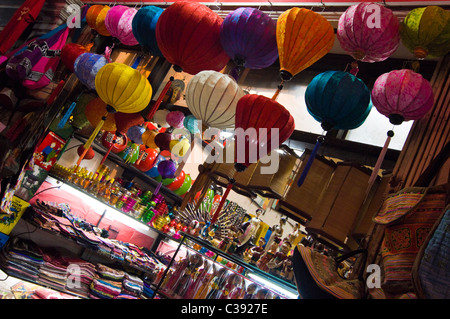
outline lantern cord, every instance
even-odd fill
[[[86,154],[88,150],[91,146],[94,140],[103,126],[104,123],[108,114],[108,112],[106,112],[99,122],[89,138],[84,145],[84,150],[83,152],[80,156],[77,162],[77,166],[75,167],[79,167],[80,164]]]
[[[323,136],[319,136],[317,139],[316,143],[305,167],[298,181],[297,182],[297,186],[300,187],[304,182],[311,166],[315,158],[317,152],[319,148],[323,143],[324,142],[324,138]]]
[[[174,77],[170,77],[169,81],[168,81],[158,97],[157,101],[155,103],[151,108],[146,117],[146,119],[152,119],[155,113],[158,109],[161,103],[163,98],[169,89],[171,85],[174,80]]]
[[[378,176],[378,172],[384,159],[386,153],[390,142],[392,137],[394,136],[394,132],[390,129],[387,133],[387,138],[378,158],[368,182],[368,186],[366,192],[366,196],[367,196],[371,189],[377,176]]]
[[[276,101],[276,99],[277,99],[280,92],[283,88],[283,86],[284,80],[282,80],[280,84],[280,86],[279,84],[277,90],[272,98],[272,100]]]

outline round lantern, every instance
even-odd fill
[[[121,5],[116,5],[109,10],[106,16],[105,23],[107,29],[112,36],[118,39],[121,43],[125,45],[132,46],[139,44],[134,35],[132,29],[132,22],[133,18],[137,12],[136,9]]]
[[[189,191],[190,187],[191,187],[192,181],[190,174],[186,174],[185,177],[183,184],[178,189],[174,190],[174,193],[180,196],[184,195],[185,193]]]
[[[126,134],[129,135],[127,133],[131,127],[135,126],[139,126],[145,122],[144,118],[139,114],[141,113],[126,113],[118,112],[114,114],[117,129],[115,134],[120,135]],[[130,136],[127,137],[131,140]]]
[[[175,128],[181,128],[183,127],[184,115],[185,114],[180,111],[172,111],[168,113],[166,117],[167,124]]]
[[[339,20],[337,31],[337,37],[342,48],[356,60],[364,62],[376,62],[383,61],[393,54],[397,50],[400,40],[399,30],[400,26],[398,19],[391,10],[380,4],[364,2],[350,7],[342,14]]]
[[[174,161],[170,160],[162,160],[158,165],[158,171],[162,179],[173,178],[174,178],[176,170],[176,165]]]
[[[276,38],[276,22],[270,16],[259,10],[254,8],[238,8],[226,16],[221,27],[220,34],[221,43],[225,51],[232,59],[237,66],[253,69],[260,69],[265,68],[273,64],[278,57],[278,52]]]
[[[132,22],[132,32],[136,39],[143,48],[148,51],[155,56],[163,56],[157,44],[156,37],[156,25],[158,20],[160,16],[163,11],[164,10],[160,8],[155,6],[146,6],[139,9],[135,15]]]
[[[334,31],[329,21],[320,14],[304,8],[291,8],[280,15],[277,21],[277,26],[276,35],[280,65],[280,76],[285,81],[289,81],[294,76],[316,62],[332,49],[334,41]]]
[[[164,109],[160,109],[155,112],[152,119],[155,123],[164,128],[167,128],[171,126],[167,123],[167,115],[171,112],[168,110]]]
[[[150,148],[156,149],[158,147],[155,142],[155,138],[158,133],[157,131],[153,130],[146,130],[142,135],[142,141],[144,145]]]
[[[174,180],[168,185],[167,186],[168,189],[172,190],[172,191],[177,189],[181,187],[185,180],[186,176],[185,172],[182,170],[178,176],[176,176]]]
[[[127,113],[134,113],[139,112],[146,108],[150,101],[152,93],[152,89],[150,84],[147,79],[138,71],[124,64],[113,62],[114,63],[109,63],[102,67],[97,74],[95,80],[96,90],[100,98],[106,103],[118,112]]]
[[[220,28],[223,22],[222,18],[216,13],[203,4],[192,1],[177,1],[172,4],[162,12],[157,22],[156,29],[156,37],[158,46],[166,60],[173,64],[176,71],[180,72],[182,71],[194,75],[203,70],[210,70],[219,71],[223,69],[229,61],[229,57],[223,49],[220,40]]]
[[[94,98],[87,104],[84,110],[85,115],[91,125],[95,127],[99,124],[102,118],[107,111],[107,107],[106,103],[99,98]],[[110,113],[109,112],[103,124],[102,129],[109,131],[115,131],[116,129],[115,115]]]
[[[198,120],[202,121],[202,128],[212,127],[222,129],[230,128],[234,127],[234,122],[237,104],[239,99],[243,97],[245,93],[236,82],[234,79],[227,75],[214,71],[203,71],[192,77],[187,86],[186,91],[186,103],[190,111]]]
[[[348,130],[357,128],[363,124],[370,112],[372,106],[370,102],[370,91],[361,79],[349,73],[341,71],[328,71],[320,74],[313,78],[306,90],[305,95],[305,100],[309,114],[317,121],[321,123],[322,128],[326,131],[333,129],[339,129]],[[320,146],[324,141],[324,136],[319,136],[306,165],[297,183],[299,187],[303,184]]]
[[[198,125],[198,121],[195,116],[191,115],[187,115],[189,116],[186,116],[183,122],[184,127],[192,134],[196,134],[196,133],[200,132]]]
[[[169,145],[171,153],[179,157],[183,157],[189,150],[191,145],[190,144],[189,140],[187,138],[183,138],[179,140],[172,140]]]
[[[108,63],[108,60],[102,55],[91,53],[83,53],[75,60],[74,65],[74,71],[77,77],[83,85],[84,84],[88,89],[95,90],[95,78],[98,72],[102,67]]]
[[[89,51],[93,45],[93,43],[91,43],[86,45],[82,45],[75,43],[68,43],[62,48],[60,57],[62,62],[63,62],[64,66],[72,72],[74,72],[74,64],[76,60],[81,54],[89,52]]]
[[[110,131],[105,131],[102,137],[101,141],[102,145],[108,149],[108,150],[111,149],[111,152],[116,153],[122,152],[126,147],[128,143],[128,139],[126,135],[119,136],[114,133],[116,132]]]
[[[400,26],[400,34],[403,44],[419,59],[423,59],[428,56],[435,57],[440,57],[446,55],[450,50],[450,11],[444,9],[437,6],[426,6],[428,7],[417,8],[410,11]]]
[[[100,35],[107,36],[111,36],[105,25],[105,20],[108,12],[111,8],[109,6],[105,5],[94,5],[90,6],[86,13],[86,21],[89,26],[94,30],[98,32]]]
[[[295,125],[293,117],[285,107],[273,99],[268,98],[264,96],[255,94],[249,94],[242,97],[237,103],[235,119],[235,147],[234,156],[235,168],[237,172],[243,171],[250,165],[268,154],[288,139],[295,129]],[[222,208],[233,185],[233,176],[231,176],[230,181],[214,214],[211,220],[211,225],[216,222]]]
[[[127,134],[128,138],[138,144],[143,144],[142,135],[145,132],[146,128],[140,125],[135,125],[137,126],[132,126],[128,129]]]
[[[170,150],[170,142],[172,139],[172,138],[171,134],[163,132],[164,133],[159,133],[155,136],[154,141],[154,143],[158,146],[161,151]]]
[[[92,147],[89,147],[89,148],[84,157],[84,159],[89,160],[93,158],[94,158],[95,154],[94,149],[93,151]],[[81,155],[85,150],[83,146],[84,145],[80,145],[77,150],[78,155]]]
[[[137,160],[135,164],[134,164],[137,168],[143,172],[145,172],[151,169],[155,163],[155,161],[158,156],[158,152],[152,148],[148,148],[141,144],[139,152],[140,151],[138,162]]]

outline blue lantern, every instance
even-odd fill
[[[321,123],[322,128],[326,131],[333,129],[333,128],[346,130],[355,129],[363,124],[370,112],[372,106],[370,98],[370,91],[363,81],[355,76],[349,73],[341,71],[327,71],[315,76],[308,86],[305,93],[305,100],[309,114],[317,121]],[[302,185],[305,179],[311,165],[320,146],[324,141],[324,136],[319,136],[317,142],[301,175],[297,183],[298,187]]]
[[[184,127],[192,134],[195,134],[200,132],[200,130],[198,126],[198,121],[196,117],[192,115],[189,115],[185,117],[183,123]]]
[[[155,6],[148,6],[140,8],[133,18],[132,25],[132,31],[134,36],[141,46],[155,56],[163,56],[157,44],[156,37],[156,28],[157,22],[160,16],[163,11],[164,10],[160,8]]]
[[[82,53],[75,61],[74,66],[74,70],[77,77],[83,85],[84,84],[88,89],[95,90],[95,78],[98,72],[102,67],[108,63],[108,60],[102,55],[91,53]]]
[[[127,132],[127,137],[135,143],[138,144],[143,144],[142,138],[142,134],[146,131],[146,128],[142,126],[136,125],[131,127],[130,127]]]

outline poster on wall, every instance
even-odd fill
[[[60,155],[66,142],[66,141],[61,138],[54,133],[50,131],[39,146],[36,149],[33,155],[34,160],[34,164],[39,166],[49,172],[53,166],[56,162]]]

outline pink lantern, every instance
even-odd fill
[[[379,4],[375,3],[364,2],[350,7],[342,14],[339,20],[337,31],[337,37],[342,48],[356,60],[363,62],[370,62],[370,63],[383,61],[393,54],[398,48],[400,41],[399,29],[400,25],[398,19],[391,10]]]
[[[185,118],[184,113],[183,113],[180,111],[172,111],[167,114],[166,119],[167,123],[171,126],[175,128],[181,128],[185,125],[183,123]]]
[[[432,107],[434,103],[434,97],[431,84],[419,74],[409,69],[404,69],[400,70],[396,70],[383,74],[377,78],[374,84],[371,95],[373,104],[379,113],[389,118],[390,124],[399,125],[405,121],[413,120],[417,120],[425,116]],[[391,130],[387,132],[388,136],[370,177],[367,192],[368,193],[374,182],[380,168],[391,139],[395,133]]]
[[[132,22],[133,18],[137,12],[136,9],[121,5],[116,5],[109,10],[106,16],[105,21],[105,25],[107,29],[111,35],[119,40],[122,44],[130,46],[138,45],[138,42],[135,37],[132,31]]]

